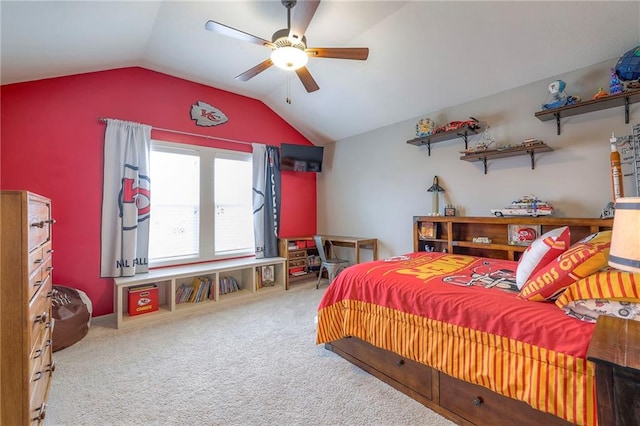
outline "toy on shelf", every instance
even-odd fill
[[[562,80],[556,80],[549,85],[548,90],[552,98],[551,102],[546,102],[542,105],[542,109],[545,110],[557,108],[566,106],[573,105],[581,101],[581,98],[577,96],[572,96],[565,93],[566,83]]]
[[[636,88],[640,87],[640,46],[638,46],[626,52],[620,57],[615,67],[615,73],[619,79],[626,82],[626,88]]]
[[[461,121],[452,121],[442,126],[436,128],[433,132],[434,134],[456,130],[466,128],[473,130],[477,130],[481,127],[479,122],[480,121],[473,117],[469,117],[469,120]]]
[[[597,93],[593,95],[592,99],[598,99],[603,98],[608,96],[608,92],[604,91],[602,87],[600,87],[598,92]]]
[[[499,209],[491,209],[491,214],[499,217],[502,216],[530,216],[535,217],[553,215],[553,207],[547,202],[542,201],[533,195],[529,195],[514,201],[507,207]]]
[[[619,198],[624,197],[623,180],[623,175],[621,165],[621,160],[620,155],[617,149],[617,139],[612,131],[612,134],[610,139],[611,155],[610,153],[611,171],[612,199],[613,203]]]
[[[438,176],[434,176],[432,186],[428,188],[428,192],[433,192],[433,204],[432,202],[433,207],[432,216],[440,216],[439,209],[439,192],[445,192],[444,188],[441,187],[438,182]]]
[[[482,140],[480,141],[473,147],[460,151],[463,154],[472,154],[480,151],[484,152],[489,151],[491,146],[496,142],[491,136],[489,132],[489,126],[484,130]],[[492,148],[491,151],[494,151],[498,148]]]
[[[431,135],[437,127],[437,125],[432,119],[428,118],[420,119],[416,125],[416,137],[425,137]]]
[[[610,88],[609,93],[612,95],[622,93],[623,89],[623,85],[621,81],[618,77],[614,68],[611,68],[610,73]]]

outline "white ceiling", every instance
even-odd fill
[[[321,90],[308,94],[295,75],[272,67],[244,83],[233,78],[269,57],[269,49],[204,30],[206,20],[214,20],[270,41],[274,31],[286,27],[286,10],[279,1],[66,1],[1,1],[1,84],[5,84],[124,67],[139,66],[259,99],[316,144],[322,144],[429,113],[620,56],[640,43],[640,1],[535,2],[383,1],[321,1],[306,34],[309,47],[370,47],[369,60],[363,61],[311,58],[307,66]],[[289,89],[292,100],[290,105],[285,102]]]

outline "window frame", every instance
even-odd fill
[[[197,255],[178,256],[159,259],[149,259],[149,267],[175,266],[192,263],[196,263],[242,257],[255,255],[255,243],[250,249],[229,251],[220,254],[215,252],[215,195],[214,166],[216,157],[253,163],[253,156],[251,152],[243,152],[205,146],[172,142],[156,139],[151,139],[151,151],[157,151],[189,154],[194,153],[200,158],[200,204],[199,249]],[[151,167],[151,180],[152,186],[154,171]],[[153,200],[153,190],[150,196]],[[153,208],[150,214],[153,215]]]

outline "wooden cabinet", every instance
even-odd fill
[[[290,283],[317,275],[320,267],[320,261],[313,237],[297,237],[293,238],[284,238],[279,240],[279,255],[286,259],[286,288],[288,289]]]
[[[599,316],[596,326],[587,354],[587,359],[596,363],[596,387],[598,403],[598,423],[602,425],[630,426],[640,424],[640,322],[607,316]]]
[[[525,216],[511,217],[458,217],[430,216],[413,216],[413,245],[414,251],[422,251],[429,250],[513,260],[518,260],[527,246],[509,244],[509,226],[527,225],[540,226],[540,235],[552,229],[566,225],[570,227],[572,244],[593,233],[603,230],[611,230],[613,223],[613,219],[530,217]],[[486,237],[491,242],[473,242],[478,237]],[[425,234],[424,230],[428,228],[429,232]]]
[[[53,321],[51,315],[52,267],[52,232],[51,203],[49,199],[26,191],[2,191],[0,195],[1,227],[0,323],[0,334],[1,352],[0,375],[2,382],[0,393],[0,424],[13,425],[39,424],[44,420],[51,377],[54,367],[52,360],[52,335]]]

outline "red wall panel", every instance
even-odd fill
[[[104,124],[98,121],[99,117],[124,119],[169,129],[243,141],[253,141],[275,146],[285,143],[312,144],[260,101],[141,68],[119,69],[1,86],[0,157],[0,188],[28,190],[51,198],[57,223],[54,227],[54,261],[53,282],[78,288],[86,292],[93,302],[95,316],[113,312],[113,280],[100,278],[100,242]],[[282,172],[282,189],[281,236],[310,235],[316,231],[316,174]],[[206,102],[224,112],[229,119],[228,123],[213,127],[198,127],[190,117],[190,107],[198,101]],[[226,142],[153,130],[151,138],[251,152],[250,145]]]

